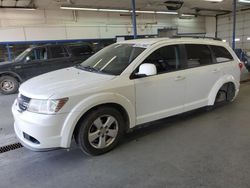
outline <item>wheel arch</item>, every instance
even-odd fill
[[[72,109],[65,121],[62,129],[61,134],[62,139],[61,144],[62,147],[70,147],[72,137],[79,124],[86,115],[94,110],[103,106],[111,106],[117,109],[121,113],[124,118],[125,122],[126,120],[126,125],[125,129],[127,130],[135,125],[135,111],[134,107],[130,101],[126,98],[123,96],[117,94],[111,93],[107,93],[105,94],[98,94],[87,98],[77,104],[77,106]]]
[[[226,75],[224,76],[216,82],[216,83],[213,87],[208,96],[208,106],[210,106],[214,105],[216,98],[217,94],[222,87],[226,84],[231,83],[234,85],[236,93],[235,92],[235,96],[236,96],[239,90],[240,83],[231,75]]]
[[[16,78],[19,83],[21,83],[23,81],[21,77],[17,74],[13,72],[9,71],[7,72],[0,72],[0,77],[5,76],[10,76]]]

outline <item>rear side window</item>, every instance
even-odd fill
[[[211,46],[211,48],[213,52],[216,59],[216,62],[219,63],[231,61],[233,60],[233,58],[229,51],[225,48],[221,46]]]
[[[64,49],[63,47],[59,46],[52,46],[51,48],[50,46],[51,54],[52,58],[61,58],[66,56],[67,54]]]
[[[186,47],[187,59],[187,64],[188,68],[198,67],[200,66],[209,65],[213,63],[211,51],[207,45],[193,44],[186,44],[185,47]]]
[[[81,56],[93,54],[93,51],[91,47],[87,45],[85,46],[78,46],[70,47],[71,52],[74,56],[79,57]]]

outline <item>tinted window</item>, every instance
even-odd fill
[[[207,45],[191,44],[186,44],[185,47],[186,45],[187,60],[187,64],[188,68],[199,67],[199,66],[208,65],[213,63],[212,59],[212,55],[210,50],[208,46]]]
[[[158,74],[162,73],[174,71],[180,69],[181,65],[180,62],[179,49],[177,45],[173,45],[169,46],[166,46],[158,49],[150,55],[149,56],[149,57],[145,59],[143,63],[150,63],[155,65],[157,69],[157,72]]]
[[[36,48],[32,50],[31,50],[26,57],[27,58],[30,60],[44,60],[48,59],[47,49],[45,48]],[[26,51],[22,54],[26,54],[24,53],[28,51],[28,50]]]
[[[211,46],[211,50],[212,49],[217,62],[217,63],[226,62],[233,60],[233,59],[232,55],[228,52],[228,50],[223,47],[219,46]]]
[[[86,46],[88,45],[84,46],[80,46],[70,47],[71,51],[71,53],[75,56],[79,57],[80,56],[89,55],[93,53],[93,51],[90,46]]]
[[[54,58],[60,58],[65,57],[66,54],[63,48],[59,46],[52,46],[54,47],[50,47],[51,53],[51,57]]]

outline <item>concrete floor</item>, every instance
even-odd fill
[[[73,144],[71,151],[61,150],[39,153],[33,152],[23,148],[0,154],[0,188],[14,188],[18,187],[29,188],[66,188],[70,187],[93,188],[118,188],[122,187],[127,188],[131,187],[142,188],[194,188],[198,187],[217,188],[250,188],[250,125],[249,121],[250,97],[250,83],[244,83],[241,87],[240,93],[235,102],[208,112],[201,110],[170,118],[153,123],[149,127],[137,130],[127,135],[122,144],[109,153],[96,157],[87,157]],[[0,124],[11,122],[7,114],[3,114],[5,118]],[[12,97],[5,97],[6,108],[9,109],[7,102]],[[1,121],[2,119],[2,109],[1,107]]]

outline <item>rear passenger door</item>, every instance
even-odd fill
[[[223,64],[217,63],[214,57],[210,46],[202,44],[185,44],[186,54],[186,69],[187,86],[185,102],[185,111],[195,109],[204,106],[208,105],[208,96],[211,90],[215,84],[223,74]]]
[[[147,57],[142,63],[147,63],[154,64],[157,69],[157,74],[153,76],[144,77],[135,79],[136,108],[137,124],[139,124],[155,120],[183,112],[184,99],[185,95],[186,83],[185,76],[182,71],[182,62],[180,56],[180,50],[178,45],[171,45],[162,47],[156,50]],[[134,71],[138,73],[138,70]]]

